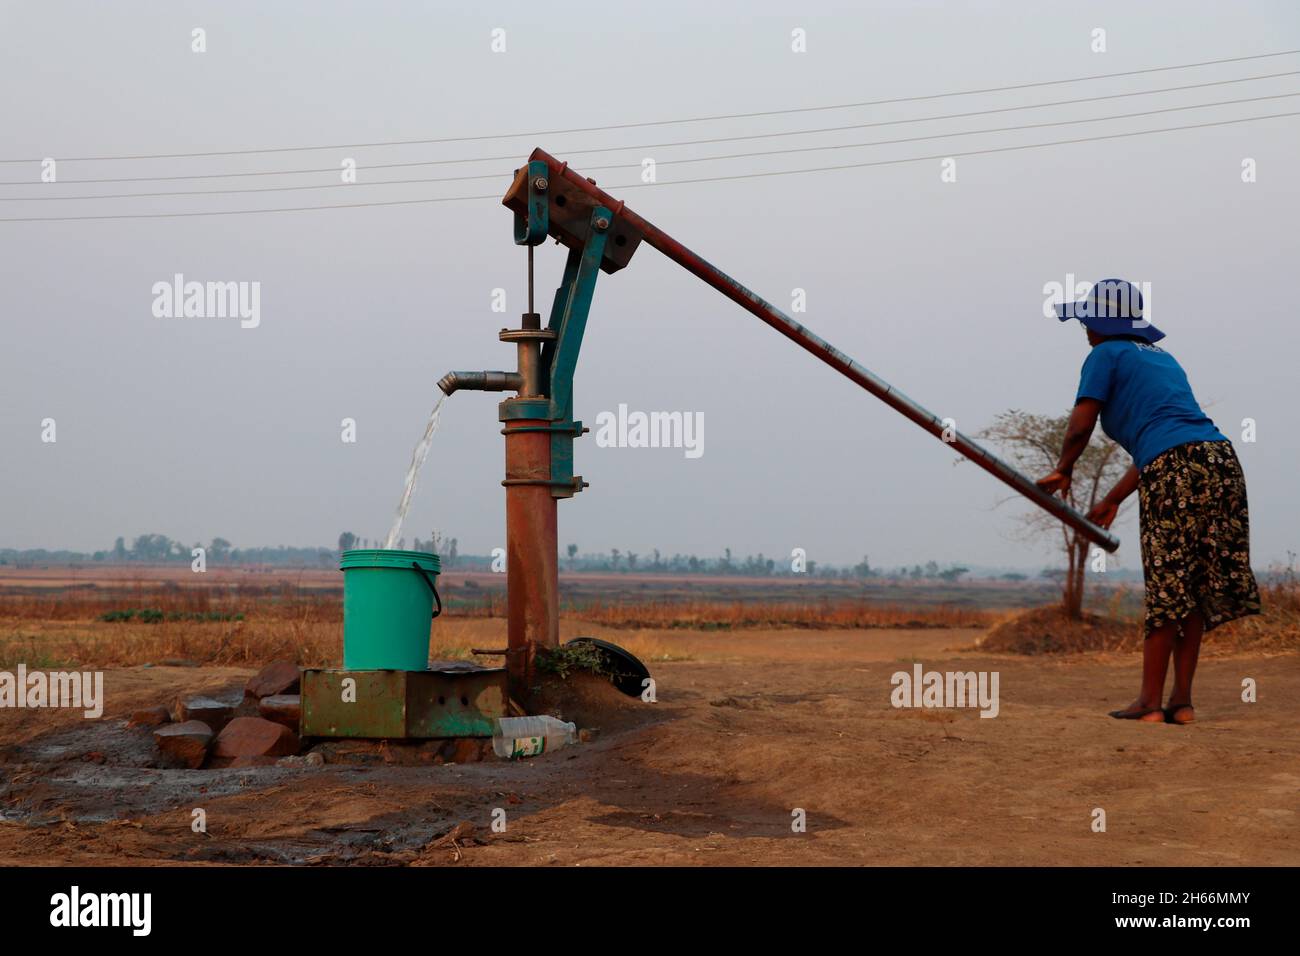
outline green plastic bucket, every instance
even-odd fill
[[[360,549],[342,552],[340,567],[344,574],[344,668],[352,670],[421,670],[427,670],[431,619],[442,611],[435,585],[441,562],[436,554],[401,550]]]

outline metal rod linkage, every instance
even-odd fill
[[[1041,490],[1032,480],[961,432],[951,429],[938,417],[845,354],[612,197],[539,147],[529,158],[546,162],[553,176],[557,174],[623,219],[632,229],[641,233],[644,241],[808,351],[1009,486],[1110,553],[1118,549],[1120,540],[1057,498]]]

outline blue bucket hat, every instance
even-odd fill
[[[1143,320],[1144,308],[1141,290],[1125,280],[1109,278],[1093,285],[1086,298],[1077,302],[1068,302],[1055,305],[1059,321],[1077,319],[1087,328],[1102,335],[1134,335],[1152,344],[1165,337],[1165,333]]]

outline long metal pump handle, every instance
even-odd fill
[[[644,241],[836,370],[936,437],[960,451],[964,456],[1108,552],[1117,551],[1120,540],[1057,498],[1041,490],[1032,480],[961,432],[950,429],[941,419],[741,284],[608,194],[539,147],[529,158],[546,162],[553,176],[558,174],[608,208],[642,234]]]

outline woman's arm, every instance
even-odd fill
[[[1131,466],[1105,497],[1093,507],[1087,516],[1089,520],[1103,528],[1109,528],[1117,515],[1120,505],[1138,488],[1139,474],[1137,467]]]
[[[1077,402],[1070,416],[1060,458],[1054,471],[1035,483],[1049,493],[1060,492],[1063,496],[1070,487],[1074,464],[1088,445],[1103,404],[1096,399],[1084,398]]]

